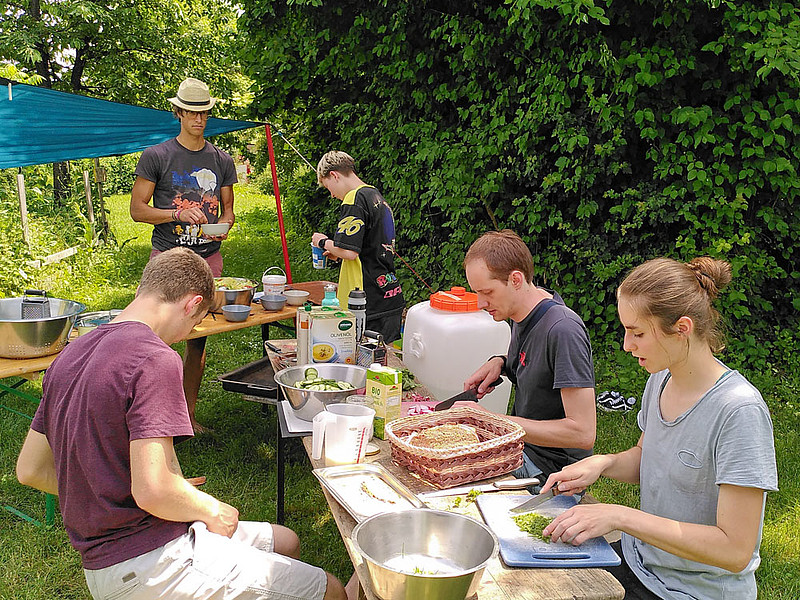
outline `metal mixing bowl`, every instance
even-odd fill
[[[217,278],[215,278],[215,287],[214,302],[210,312],[221,312],[221,307],[225,305],[237,304],[244,305],[249,305],[253,302],[253,297],[257,288],[257,283],[246,278],[224,277],[225,280],[232,283],[237,283],[241,286],[237,289],[230,289],[222,290],[216,289]]]
[[[111,310],[82,313],[75,323],[75,328],[79,336],[87,333],[95,329],[100,325],[108,323],[121,313],[122,309],[111,309]]]
[[[48,297],[50,317],[22,319],[22,298],[10,298],[0,299],[0,357],[21,359],[52,355],[60,351],[64,348],[77,316],[87,308],[84,304],[74,301]]]
[[[361,366],[336,363],[320,363],[289,367],[275,373],[274,379],[279,385],[297,417],[303,420],[310,421],[329,404],[344,402],[349,395],[363,393],[366,382],[366,369]],[[315,368],[320,377],[349,382],[355,387],[351,390],[331,391],[321,391],[301,389],[293,386],[298,382],[303,380],[305,371],[309,367]]]
[[[418,600],[424,598],[435,598],[439,600],[463,600],[476,592],[487,564],[496,554],[498,546],[497,539],[486,525],[461,514],[425,509],[412,509],[407,511],[383,513],[371,516],[355,526],[351,537],[357,551],[366,562],[375,594],[385,600]]]

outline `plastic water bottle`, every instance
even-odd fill
[[[324,290],[325,294],[321,304],[324,307],[328,306],[329,307],[339,308],[339,301],[336,294],[336,288],[334,284],[325,285]]]
[[[307,302],[302,308],[297,311],[297,324],[296,328],[297,334],[297,365],[310,364],[309,346],[310,338],[310,315],[311,305]]]
[[[366,305],[367,303],[365,291],[358,288],[356,288],[348,294],[348,308],[355,315],[356,325],[356,339],[357,343],[361,341],[364,331],[366,316]]]

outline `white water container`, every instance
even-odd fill
[[[477,295],[467,291],[462,287],[454,287],[448,292],[438,292],[430,296],[430,300],[412,306],[407,312],[403,337],[403,362],[419,382],[426,386],[435,399],[442,401],[462,391],[464,382],[493,355],[505,355],[508,350],[511,334],[510,326],[505,321],[497,322],[486,312],[477,308]],[[480,404],[492,412],[506,414],[512,385],[506,378],[503,384],[480,400]]]

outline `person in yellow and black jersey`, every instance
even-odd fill
[[[400,283],[394,271],[393,249],[395,240],[395,228],[392,210],[381,194],[375,187],[365,184],[356,174],[354,160],[350,155],[340,151],[332,151],[325,154],[319,162],[317,169],[318,183],[329,191],[333,197],[341,200],[340,217],[335,235],[331,238],[320,232],[313,233],[312,243],[322,249],[329,258],[342,260],[337,296],[342,307],[347,307],[349,292],[356,288],[363,289],[367,295],[366,318],[366,329],[380,332],[388,343],[400,338],[402,313],[405,303]]]

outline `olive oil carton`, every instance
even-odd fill
[[[309,347],[309,360],[313,363],[336,363],[355,364],[357,356],[355,317],[351,311],[330,307],[314,307],[310,312]]]
[[[385,439],[385,424],[399,418],[401,410],[402,386],[402,371],[393,368],[374,363],[367,368],[366,395],[373,399],[373,407],[375,411],[374,424],[374,435],[381,439]]]

